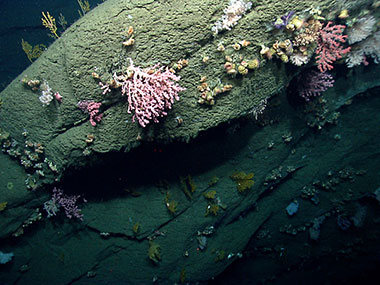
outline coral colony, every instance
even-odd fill
[[[291,11],[287,14],[282,16],[275,21],[273,22],[273,26],[277,29],[282,29],[286,27],[289,23],[291,18],[292,18],[295,13],[294,11]]]
[[[305,75],[301,75],[298,79],[298,92],[301,97],[305,99],[305,101],[309,101],[313,97],[319,96],[325,91],[329,88],[333,86],[334,81],[332,76],[326,72],[319,72],[312,70]]]
[[[101,112],[100,114],[99,108],[101,107],[102,103],[98,103],[91,100],[82,100],[84,101],[79,101],[77,105],[79,109],[80,109],[84,112],[89,114],[90,116],[90,122],[92,126],[96,126],[96,124],[100,122],[102,118],[103,114]]]
[[[347,40],[349,44],[354,44],[350,52],[347,57],[346,62],[348,67],[351,68],[358,65],[368,65],[367,57],[371,57],[377,64],[380,60],[380,32],[378,31],[374,33],[373,32],[376,26],[377,21],[374,17],[370,15],[365,16],[360,18],[346,31],[348,36]]]
[[[128,113],[134,112],[132,119],[134,122],[136,119],[140,126],[144,127],[151,121],[157,123],[159,122],[158,118],[168,115],[165,110],[170,109],[175,100],[179,100],[178,92],[185,90],[185,89],[174,82],[181,80],[180,78],[167,68],[161,67],[158,64],[150,68],[142,69],[139,67],[134,66],[132,60],[130,60],[130,65],[126,73],[127,74],[113,75],[113,81],[116,86],[121,87],[122,96],[127,97],[128,105]],[[107,85],[100,83],[100,85],[103,90],[103,94],[110,92],[110,88]]]
[[[374,63],[378,64],[380,61],[380,31],[377,31],[376,33],[362,41],[354,45],[347,57],[346,60],[347,67],[351,68],[355,66],[362,64],[366,66],[370,63],[366,60],[369,58],[373,59]]]
[[[347,40],[350,45],[361,41],[365,39],[372,34],[372,33],[377,22],[377,20],[372,16],[368,15],[358,19],[357,21],[352,27],[347,30],[347,36],[348,36]]]
[[[48,106],[50,104],[54,97],[53,98],[53,93],[51,88],[49,86],[47,82],[48,81],[43,81],[43,82],[40,86],[41,91],[41,95],[39,98],[39,99],[44,106]]]
[[[83,221],[83,215],[77,205],[76,206],[77,201],[80,197],[79,195],[75,196],[69,196],[65,194],[61,189],[54,187],[53,192],[51,199],[44,203],[44,209],[47,213],[49,218],[56,215],[59,211],[61,207],[63,208],[66,216],[68,219],[76,218]]]
[[[225,9],[224,10],[224,15],[220,18],[222,19],[218,20],[212,28],[212,31],[216,34],[224,30],[231,30],[232,27],[235,26],[240,19],[252,6],[252,2],[246,2],[242,0],[230,0],[229,6]]]
[[[342,35],[345,25],[338,25],[330,26],[333,22],[329,22],[324,28],[320,30],[320,36],[318,40],[318,46],[316,52],[319,55],[316,58],[318,69],[322,72],[333,69],[332,63],[338,59],[342,58],[342,56],[350,51],[351,47],[343,48],[340,44],[346,42],[347,35]]]

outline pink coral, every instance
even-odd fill
[[[62,99],[63,99],[62,95],[59,94],[59,92],[55,92],[54,95],[55,99],[60,103],[62,103]]]
[[[86,100],[78,102],[77,106],[84,112],[88,113],[90,116],[90,122],[92,126],[96,126],[96,124],[100,122],[102,118],[103,114],[100,113],[99,108],[101,107],[102,103],[89,100]]]
[[[341,45],[341,43],[345,43],[347,35],[342,35],[345,25],[338,25],[330,26],[333,22],[329,22],[324,28],[320,30],[320,35],[318,39],[318,44],[316,52],[318,55],[316,57],[318,68],[321,72],[333,69],[332,63],[350,51],[350,47],[344,48]]]
[[[133,121],[137,120],[140,126],[144,127],[151,121],[157,123],[159,122],[158,118],[162,117],[167,115],[166,109],[171,109],[175,100],[179,100],[178,92],[185,90],[184,88],[175,83],[175,82],[180,80],[180,77],[176,75],[167,68],[161,67],[158,64],[150,68],[144,69],[134,66],[132,61],[127,73],[128,74],[114,75],[113,78],[117,84],[121,86],[122,95],[127,97],[128,103],[128,113],[134,112],[132,119]]]

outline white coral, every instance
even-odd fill
[[[311,58],[306,55],[301,54],[299,53],[295,53],[290,56],[290,62],[295,65],[297,66],[301,66],[309,62],[310,59]]]
[[[53,99],[53,94],[52,90],[49,86],[47,82],[47,81],[44,80],[40,87],[41,91],[42,89],[41,96],[39,96],[39,99],[45,107],[46,106],[50,104],[50,103]]]
[[[236,25],[238,21],[246,12],[248,10],[252,7],[252,2],[246,2],[242,0],[230,0],[229,6],[225,9],[224,8],[224,13],[225,13],[221,18],[221,19],[217,21],[211,30],[216,34],[223,30],[231,30],[232,27]]]
[[[365,59],[365,56],[363,50],[359,49],[352,49],[348,54],[346,59],[346,63],[347,67],[351,68],[355,66],[357,66],[363,63]]]
[[[48,218],[53,217],[51,216],[56,216],[57,212],[59,212],[60,205],[58,204],[56,199],[52,198],[44,203],[44,209],[47,213],[48,214]]]
[[[362,63],[365,63],[366,56],[372,57],[374,61],[377,65],[380,61],[380,30],[373,35],[374,36],[369,37],[363,41],[360,42],[353,47],[351,51],[347,56],[346,61],[347,66],[351,68]]]
[[[358,20],[351,28],[347,29],[348,41],[349,44],[352,45],[351,44],[359,42],[365,39],[372,33],[374,25],[376,24],[376,19],[372,16],[368,15],[358,19]]]

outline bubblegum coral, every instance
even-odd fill
[[[333,22],[329,22],[324,28],[320,30],[320,35],[318,39],[318,44],[316,52],[318,55],[316,57],[318,68],[321,72],[333,69],[332,63],[350,51],[350,47],[344,48],[339,44],[346,42],[347,35],[342,35],[345,25],[338,25],[330,26]]]
[[[167,68],[164,71],[164,67],[159,67],[159,64],[147,69],[143,69],[134,66],[131,59],[131,63],[126,74],[118,75],[114,74],[113,79],[115,80],[116,84],[121,86],[122,95],[127,97],[128,103],[128,113],[135,112],[132,118],[132,122],[136,119],[141,126],[144,127],[151,121],[157,123],[159,122],[158,118],[168,115],[165,110],[170,109],[175,100],[179,100],[178,92],[185,90],[184,88],[175,83],[175,82],[180,80],[180,77],[176,75]]]
[[[84,112],[88,113],[90,116],[90,122],[92,126],[96,126],[97,122],[99,123],[101,121],[103,114],[100,114],[99,108],[101,107],[102,103],[95,102],[90,100],[86,100],[78,102],[77,106]]]

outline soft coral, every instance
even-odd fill
[[[337,25],[329,26],[333,23],[329,21],[324,28],[320,30],[320,35],[318,39],[318,44],[316,52],[318,54],[316,57],[318,69],[322,72],[333,69],[332,63],[337,60],[341,58],[343,54],[345,54],[349,52],[351,48],[350,47],[344,48],[340,45],[346,41],[347,35],[342,35],[345,25]]]

